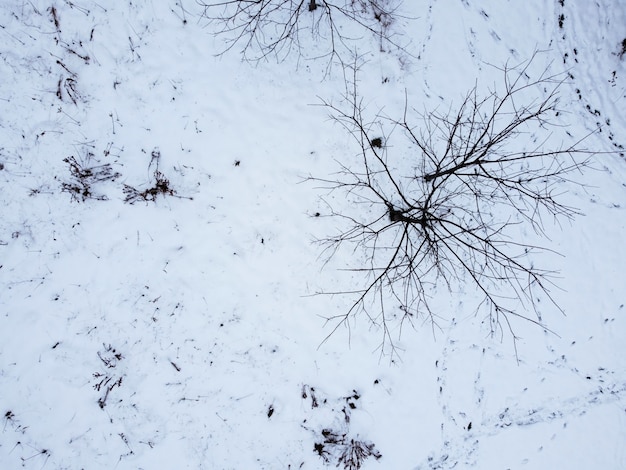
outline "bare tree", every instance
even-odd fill
[[[541,238],[546,236],[546,219],[572,218],[578,210],[561,202],[562,183],[588,166],[592,153],[581,146],[582,139],[572,144],[555,146],[551,123],[558,114],[558,90],[565,78],[561,75],[550,75],[546,72],[534,80],[527,77],[532,60],[522,65],[502,68],[503,86],[482,96],[476,86],[465,97],[456,111],[421,113],[407,106],[399,119],[378,115],[371,120],[366,120],[362,98],[357,94],[356,73],[341,106],[324,101],[333,119],[348,131],[358,145],[360,164],[357,168],[341,164],[341,170],[329,179],[309,178],[331,192],[340,191],[351,203],[336,211],[329,202],[330,215],[342,218],[346,228],[337,235],[322,240],[329,260],[345,246],[364,252],[368,263],[353,270],[365,274],[364,287],[349,291],[324,293],[353,295],[355,299],[346,313],[327,319],[336,323],[333,332],[353,315],[364,313],[385,331],[381,348],[395,350],[390,321],[412,322],[423,313],[436,325],[438,313],[433,310],[430,292],[441,285],[454,292],[470,286],[481,294],[482,300],[476,309],[486,312],[492,334],[510,331],[515,346],[515,335],[511,320],[517,317],[545,327],[536,303],[540,295],[559,308],[550,293],[555,273],[534,265],[533,255],[549,249],[519,239],[519,224],[526,224]]]
[[[327,57],[330,65],[334,59],[344,64],[346,57],[352,57],[356,41],[366,34],[374,35],[379,41],[381,50],[390,48],[404,50],[389,31],[390,26],[397,18],[398,0],[235,0],[207,1],[199,0],[200,5],[204,8],[203,17],[213,24],[218,26],[217,35],[226,36],[227,46],[223,53],[239,46],[245,59],[255,61],[273,56],[281,61],[294,51],[299,57],[312,58]],[[306,34],[312,38],[314,45],[305,40]]]

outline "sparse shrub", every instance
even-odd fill
[[[155,171],[153,175],[154,179],[154,183],[152,187],[145,189],[141,191],[129,185],[125,184],[123,189],[125,196],[125,202],[132,204],[140,200],[147,201],[155,201],[159,195],[174,195],[175,191],[170,186],[169,180],[159,171]]]
[[[107,181],[114,181],[121,176],[120,173],[114,171],[112,165],[108,163],[94,165],[95,158],[93,152],[87,151],[82,159],[78,159],[74,156],[67,157],[63,161],[68,164],[71,176],[70,182],[62,182],[61,190],[70,194],[73,200],[77,202],[83,202],[88,199],[105,200],[107,199],[106,195],[95,193],[93,187],[99,183]]]
[[[154,167],[153,175],[153,180],[150,187],[144,190],[140,190],[132,186],[125,184],[124,185],[123,191],[125,195],[125,202],[132,204],[138,201],[156,201],[159,195],[168,196],[176,196],[176,191],[172,188],[168,179],[159,169],[161,155],[159,149],[154,149],[151,154],[151,161],[148,168]]]
[[[314,444],[314,450],[327,464],[336,462],[335,467],[343,466],[344,470],[359,470],[366,459],[372,457],[379,459],[383,456],[375,447],[372,442],[347,437],[345,433],[339,433],[330,429],[323,429],[321,432],[321,441]]]
[[[327,464],[337,467],[343,466],[344,470],[358,470],[369,456],[379,460],[382,456],[373,443],[365,440],[360,439],[358,435],[351,437],[350,431],[351,413],[357,409],[357,404],[360,397],[359,393],[355,390],[348,396],[333,400],[321,398],[315,388],[305,384],[302,388],[302,399],[311,399],[311,410],[318,410],[322,407],[330,407],[337,415],[334,420],[334,425],[330,427],[323,427],[320,432],[303,425],[304,428],[313,431],[317,437],[312,450]]]

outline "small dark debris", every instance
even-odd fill
[[[371,146],[374,148],[382,148],[382,138],[378,137],[377,137],[371,140]]]
[[[274,413],[275,409],[274,409],[273,405],[270,405],[268,409],[267,414],[268,419],[271,418]]]
[[[57,32],[60,32],[60,24],[56,8],[53,6],[48,9],[50,13]]]
[[[310,395],[311,399],[311,408],[316,408],[320,405],[315,394],[315,388],[307,385],[304,385],[302,389],[302,398],[305,399]],[[308,394],[307,392],[308,389]]]
[[[314,451],[321,457],[323,457],[325,452],[324,449],[324,445],[321,443],[315,443],[314,446]]]
[[[359,400],[360,396],[356,390],[353,390],[353,394],[351,396],[345,397],[345,399],[350,409],[356,409],[356,405],[355,401]]]
[[[241,162],[240,160],[236,160],[234,163],[234,166],[238,167],[239,165],[240,167]]]

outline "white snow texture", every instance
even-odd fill
[[[206,9],[195,0],[31,0],[3,0],[0,5],[0,463],[2,469],[535,469],[626,469],[626,160],[622,154],[626,139],[626,2],[612,0],[582,1],[426,0],[332,1],[302,2],[297,32],[284,47],[264,54],[258,41],[232,43],[234,23],[208,19],[224,9]],[[358,249],[339,250],[327,264],[317,240],[334,236],[346,220],[329,216],[349,203],[344,192],[329,192],[307,178],[333,179],[342,166],[359,172],[361,147],[344,128],[331,119],[321,100],[341,106],[356,63],[358,92],[367,115],[401,118],[405,108],[421,112],[455,110],[470,89],[486,94],[502,85],[502,67],[527,64],[530,80],[545,72],[565,78],[558,95],[560,113],[543,136],[522,136],[520,148],[537,138],[559,143],[574,140],[593,153],[590,168],[558,184],[558,198],[582,213],[571,220],[543,220],[549,239],[541,239],[528,225],[513,225],[515,240],[549,248],[533,260],[558,273],[550,292],[561,310],[537,298],[540,325],[513,318],[511,327],[493,332],[471,279],[451,289],[439,282],[428,293],[435,316],[416,314],[410,323],[394,320],[392,303],[385,304],[389,337],[385,337],[378,303],[338,324],[355,300],[354,296],[322,294],[361,290],[366,276],[344,268],[367,267],[366,255]],[[333,10],[332,18],[344,38],[330,56],[323,4],[353,5],[382,35]],[[400,145],[400,130],[385,128],[386,154],[397,171],[412,172],[411,155]],[[281,25],[267,22],[256,38],[271,44]],[[351,207],[351,215],[375,213],[376,205]],[[382,19],[373,17],[376,2],[391,13]],[[531,89],[527,94],[540,100],[544,89]],[[266,1],[271,5],[296,5],[301,2]]]

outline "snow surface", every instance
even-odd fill
[[[592,169],[580,177],[585,186],[566,185],[564,199],[585,215],[550,228],[548,245],[564,256],[546,255],[542,262],[561,272],[555,297],[565,314],[546,305],[541,318],[556,335],[530,324],[516,323],[517,359],[511,336],[491,336],[472,306],[473,292],[435,292],[441,317],[435,330],[427,320],[403,330],[396,359],[380,354],[381,331],[361,315],[324,341],[334,326],[323,319],[344,313],[352,304],[350,296],[313,295],[322,291],[353,288],[363,279],[336,269],[360,262],[359,252],[324,266],[315,239],[335,233],[337,221],[329,217],[319,189],[304,180],[310,175],[323,178],[358,160],[358,152],[343,128],[332,123],[319,99],[340,102],[345,84],[341,67],[291,54],[282,60],[242,61],[236,48],[220,56],[225,46],[193,1],[4,1],[0,6],[0,204],[0,412],[0,468],[207,469],[313,469],[340,466],[332,449],[327,463],[314,451],[325,430],[373,445],[382,457],[365,459],[362,469],[555,469],[626,469],[626,277],[623,270],[626,259],[626,160],[619,154],[625,144],[626,57],[620,56],[626,21],[626,3],[614,1],[405,1],[390,28],[406,49],[381,52],[378,40],[365,34],[357,43],[361,59],[358,85],[370,113],[402,111],[405,97],[419,110],[453,107],[474,84],[487,91],[502,80],[497,67],[523,62],[539,51],[532,70],[571,74],[561,89],[563,131],[579,138],[595,131],[584,144],[598,152]],[[63,187],[73,181],[66,158],[110,166],[120,176],[92,184],[92,198],[76,201]],[[125,203],[124,184],[141,191],[151,186],[157,164],[176,192],[148,202]]]

